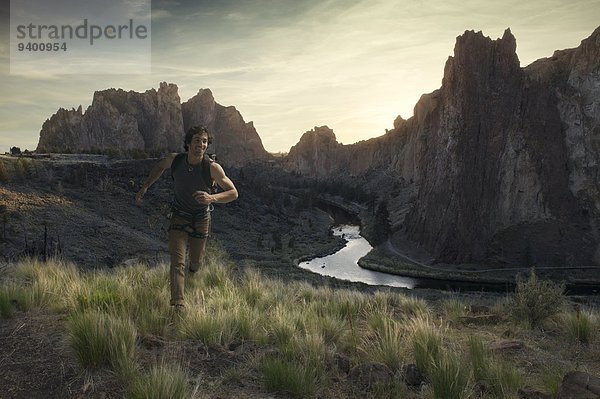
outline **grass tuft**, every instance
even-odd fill
[[[457,353],[446,351],[441,351],[435,359],[430,368],[430,376],[433,388],[434,397],[441,399],[462,399],[466,397],[469,388],[470,376],[470,372],[469,368],[464,367],[463,361]]]
[[[308,364],[302,364],[294,361],[278,358],[268,357],[262,361],[261,368],[264,386],[268,391],[281,393],[295,398],[314,397],[318,389],[320,380],[318,371],[313,368]]]
[[[88,311],[73,314],[68,323],[69,344],[80,364],[85,368],[95,369],[104,366],[110,366],[113,370],[124,373],[132,373],[135,354],[137,333],[132,323],[128,320],[124,320],[100,311]]]
[[[173,399],[186,399],[192,396],[187,382],[188,377],[184,370],[179,366],[163,365],[155,366],[146,374],[140,375],[134,378],[126,398],[131,399],[162,399],[166,398]]]
[[[435,327],[435,326],[428,318],[418,317],[411,321],[410,327],[412,331],[412,337],[413,345],[417,367],[426,374],[429,374],[432,370],[434,365],[436,364],[441,353],[442,345],[442,338],[443,334],[441,330]]]
[[[593,340],[594,336],[598,329],[598,322],[595,315],[588,311],[577,311],[562,315],[562,320],[567,333],[570,339],[581,343],[587,345]]]
[[[367,335],[364,340],[364,346],[367,352],[372,354],[375,359],[385,364],[394,372],[399,371],[402,366],[406,351],[404,339],[404,332],[400,323],[388,317],[383,317],[380,321],[378,320],[372,323],[374,325],[371,334]]]
[[[518,390],[523,387],[524,381],[523,376],[512,365],[495,358],[491,352],[486,348],[481,339],[474,336],[470,336],[468,341],[469,353],[473,374],[474,380],[481,383],[486,387],[497,397],[509,397],[517,393]]]

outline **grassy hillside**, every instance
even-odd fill
[[[9,397],[220,398],[304,397],[489,398],[513,398],[524,387],[555,395],[565,371],[577,369],[600,375],[600,342],[597,309],[574,309],[561,294],[560,287],[533,279],[522,283],[514,296],[505,298],[488,308],[452,299],[432,303],[403,294],[383,290],[370,294],[347,289],[316,288],[304,282],[287,283],[263,277],[255,270],[238,271],[218,245],[210,246],[205,269],[186,281],[186,309],[177,313],[170,306],[167,266],[141,264],[109,270],[81,271],[74,265],[57,261],[22,261],[2,269],[0,288],[0,384]],[[423,375],[422,380],[414,371],[408,364],[416,364]]]

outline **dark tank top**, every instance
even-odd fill
[[[202,191],[209,192],[209,189],[202,176],[202,168],[210,165],[202,165],[206,162],[209,162],[205,157],[200,164],[192,165],[188,165],[186,158],[180,162],[171,170],[174,181],[174,199],[173,204],[176,209],[197,216],[208,215],[208,205],[203,205],[199,203],[193,198],[192,194],[197,191]]]

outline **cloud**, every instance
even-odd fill
[[[173,15],[170,11],[163,9],[159,9],[153,8],[152,11],[151,17],[153,22],[157,22],[160,20],[169,19],[173,17]]]
[[[327,124],[334,129],[340,141],[348,143],[382,134],[399,113],[407,119],[420,95],[440,87],[445,60],[452,54],[455,38],[466,30],[478,30],[495,39],[509,26],[517,39],[519,59],[525,65],[560,48],[574,47],[596,27],[600,6],[597,0],[576,0],[566,3],[559,0],[508,0],[501,2],[481,2],[477,0],[438,0],[403,2],[387,0],[303,0],[299,1],[277,0],[220,1],[196,0],[155,0],[152,12],[152,75],[79,76],[51,78],[27,77],[15,80],[0,74],[0,83],[10,88],[5,95],[27,110],[23,114],[14,109],[1,115],[9,119],[22,114],[22,132],[39,130],[40,123],[60,106],[68,107],[89,104],[93,90],[115,87],[143,91],[164,81],[177,83],[182,102],[196,94],[199,88],[210,88],[220,104],[237,106],[247,122],[253,120],[268,150],[288,150],[304,132],[316,125]],[[40,83],[44,88],[38,98],[25,95],[30,90],[39,90]],[[41,107],[31,107],[28,101],[39,102]]]

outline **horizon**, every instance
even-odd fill
[[[9,68],[9,8],[3,3],[1,10],[3,35],[0,44],[0,80],[4,88],[0,111],[0,153],[13,146],[34,150],[37,144],[42,124],[60,108],[87,110],[95,91],[113,88],[142,92],[157,87],[163,81],[176,84],[182,103],[192,97],[202,88],[211,89],[217,104],[236,107],[246,122],[253,122],[266,150],[271,153],[288,152],[304,133],[316,126],[326,125],[334,131],[339,143],[349,144],[383,135],[398,115],[409,120],[420,96],[440,88],[445,61],[452,55],[456,38],[468,30],[479,31],[493,40],[501,36],[508,27],[517,40],[517,52],[522,68],[541,58],[551,57],[554,51],[576,47],[598,27],[594,16],[600,12],[600,2],[581,0],[568,4],[557,1],[537,1],[525,4],[513,0],[498,4],[479,4],[475,1],[398,4],[385,0],[372,1],[356,0],[350,4],[341,0],[288,2],[254,0],[241,4],[229,2],[154,0],[152,4],[152,72],[148,74],[112,75],[11,75]]]

